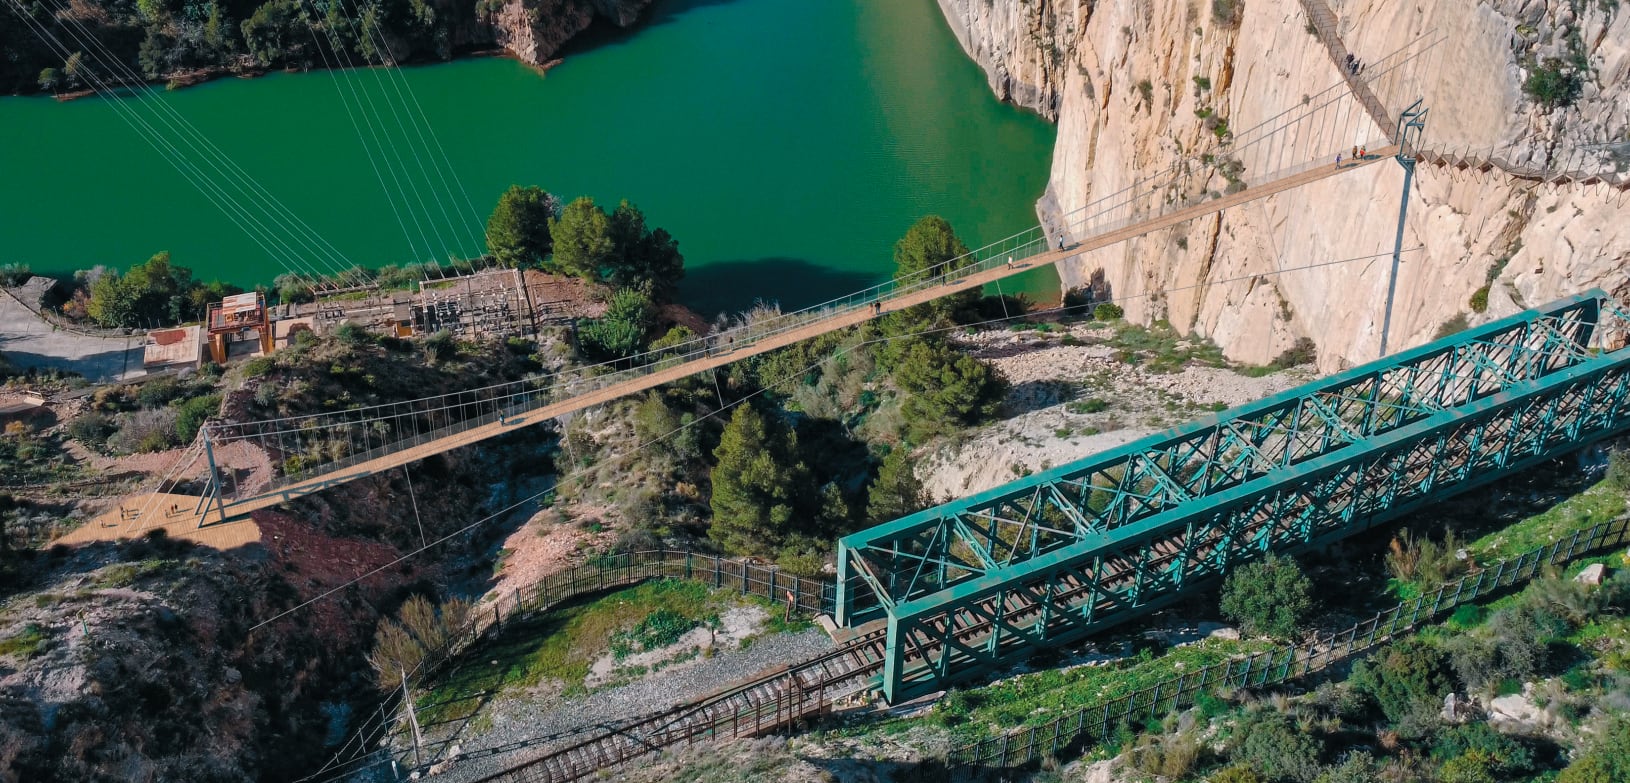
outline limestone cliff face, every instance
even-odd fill
[[[1049,188],[1040,205],[1043,215],[1067,213],[1185,159],[1227,152],[1226,128],[1244,129],[1299,110],[1343,77],[1300,0],[939,0],[963,47],[985,67],[998,94],[1056,119],[1059,129]],[[1073,260],[1060,270],[1067,288],[1101,280],[1135,320],[1163,319],[1216,340],[1234,360],[1265,364],[1304,337],[1317,343],[1321,370],[1372,360],[1377,354],[1403,177],[1401,166],[1385,161]],[[1424,148],[1476,150],[1524,166],[1624,170],[1630,115],[1630,11],[1568,0],[1435,0],[1419,5],[1372,0],[1345,0],[1333,7],[1340,44],[1368,63],[1413,42],[1423,55],[1373,87],[1390,112],[1421,96],[1430,109]],[[1630,198],[1596,185],[1539,186],[1501,172],[1479,173],[1421,164],[1411,187],[1404,257],[1393,318],[1391,350],[1426,341],[1462,314],[1475,322],[1595,286],[1630,296]],[[1577,77],[1577,102],[1550,109],[1526,96],[1522,86],[1536,70],[1547,66]],[[1388,129],[1361,115],[1350,140],[1287,152],[1286,163],[1367,141],[1379,147]],[[1473,293],[1489,284],[1487,312],[1473,312]],[[1306,266],[1373,255],[1377,258],[1296,270]],[[1219,190],[1229,184],[1214,176],[1204,187]],[[1422,44],[1436,33],[1444,40],[1430,49]]]
[[[566,41],[587,29],[595,18],[599,17],[624,27],[634,23],[652,0],[507,0],[492,18],[496,42],[525,62],[536,65],[547,61],[556,54]]]

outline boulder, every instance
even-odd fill
[[[1586,585],[1590,585],[1594,586],[1602,584],[1605,576],[1605,565],[1597,563],[1588,566],[1584,569],[1575,577],[1575,581]]]

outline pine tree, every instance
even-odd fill
[[[880,524],[909,515],[927,506],[930,502],[926,491],[914,471],[914,466],[909,457],[909,451],[903,445],[893,449],[885,456],[879,468],[878,474],[868,491],[867,518],[873,524]]]
[[[563,272],[596,281],[603,279],[603,271],[613,256],[616,248],[612,239],[610,218],[588,197],[581,197],[566,205],[558,219],[550,219],[548,224],[553,243],[554,263]]]
[[[513,184],[500,198],[487,224],[488,251],[501,264],[510,268],[541,265],[552,249],[550,222],[558,208],[557,198],[538,187],[523,187]]]
[[[797,459],[797,435],[774,419],[768,419],[749,405],[739,406],[722,433],[714,454],[717,464],[712,473],[712,525],[708,535],[731,553],[760,555],[775,551],[800,525],[800,500],[812,496],[811,478],[805,465]]]

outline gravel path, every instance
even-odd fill
[[[794,634],[781,634],[759,638],[745,650],[732,651],[673,665],[628,684],[576,697],[515,695],[496,701],[482,710],[482,720],[490,720],[491,726],[458,739],[460,757],[434,779],[451,783],[474,780],[539,755],[566,741],[558,735],[636,719],[704,696],[771,668],[807,659],[834,648],[832,640],[817,628]],[[451,755],[451,748],[444,748],[442,756]],[[411,763],[410,750],[403,757]]]

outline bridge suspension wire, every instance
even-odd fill
[[[82,48],[77,51],[92,65],[101,64],[112,76],[132,84],[137,106],[144,107],[216,174],[212,175],[194,163],[119,94],[119,85],[109,84],[92,67],[79,74],[108,99],[108,105],[215,205],[290,273],[309,274],[315,271],[290,244],[300,245],[318,261],[332,265],[335,259],[344,257],[244,171],[201,132],[162,99],[149,94],[144,80],[115,56],[63,6],[45,0],[54,17],[68,20],[62,30]],[[65,59],[74,51],[31,14],[18,0],[10,1],[38,38]],[[233,187],[235,195],[215,179],[216,175]],[[282,235],[262,222],[257,214],[282,231]]]
[[[99,40],[58,0],[57,11],[68,18],[75,39],[101,52],[100,60],[109,71],[127,83],[137,85],[131,89],[142,105],[147,106],[154,116],[179,136],[193,152],[204,159],[228,183],[235,187],[240,196],[232,197],[235,204],[241,198],[267,218],[269,223],[282,229],[299,249],[292,249],[287,241],[280,243],[294,263],[283,265],[290,273],[322,275],[318,267],[326,267],[333,272],[342,273],[351,265],[344,255],[272,194],[172,106],[146,89],[144,79],[132,70]],[[309,253],[312,259],[303,262],[301,253]],[[118,93],[116,88],[108,91],[115,99]],[[215,185],[225,194],[225,188]]]
[[[771,390],[775,389],[855,350],[900,339],[963,331],[970,326],[989,325],[1091,309],[1097,301],[1078,305],[1066,305],[968,324],[959,324],[918,330],[904,334],[879,337],[835,350],[832,354],[790,373],[737,400],[726,403],[721,396],[719,409],[640,444],[629,452],[611,456],[613,461],[635,456],[642,451]],[[476,528],[521,506],[556,490],[559,484],[590,472],[595,468],[583,468],[565,475],[550,488],[479,520],[433,543],[429,543],[374,571],[363,575],[280,615],[265,620],[250,629],[252,631],[276,621],[372,575],[420,554],[441,543]],[[1260,274],[1242,275],[1125,297],[1116,301],[1128,301],[1271,276],[1364,262],[1391,256],[1386,253],[1318,262],[1292,267],[1276,266],[1276,271]],[[348,742],[324,768],[302,780],[313,780],[328,769],[353,763],[356,759],[339,762],[339,756],[362,736],[358,733]],[[388,726],[378,724],[361,746],[365,751],[389,730]],[[1404,251],[1410,253],[1422,251],[1425,246],[1415,246]],[[382,714],[385,708],[381,706],[375,713]]]
[[[1092,302],[1078,305],[1067,305],[981,321],[922,329],[900,334],[879,336],[837,348],[830,354],[763,386],[693,420],[640,443],[628,451],[609,457],[612,462],[628,458],[691,427],[696,426],[787,382],[803,376],[832,361],[859,349],[894,341],[936,334],[963,331],[971,328],[1089,309],[1101,303]],[[248,630],[253,631],[303,609],[368,577],[387,569],[555,491],[560,484],[603,467],[605,462],[568,472],[549,488],[527,497],[323,593],[256,624]],[[1389,252],[1320,262],[1284,268],[1278,271],[1244,275],[1150,292],[1126,299],[1155,297],[1177,292],[1221,285],[1264,277],[1350,264],[1392,256]],[[1404,252],[1417,252],[1425,246],[1417,246]]]
[[[441,223],[437,222],[424,196],[425,187],[430,184],[422,156],[409,135],[396,104],[392,101],[376,68],[366,67],[380,94],[380,100],[389,110],[402,139],[402,146],[407,148],[419,170],[425,177],[425,183],[415,181],[409,162],[392,135],[384,113],[370,91],[352,84],[353,95],[360,95],[364,101],[357,106],[365,115],[370,111],[396,162],[388,165],[394,178],[398,173],[408,186],[397,185],[402,194],[404,206],[410,211],[422,234],[427,233],[426,242],[429,255],[421,260],[432,261],[453,257],[453,252]],[[361,79],[347,47],[335,38],[336,55],[345,59],[348,71],[343,77],[349,82],[352,78]],[[354,21],[344,12],[345,4],[339,0],[331,0],[359,41],[363,38]],[[412,202],[416,202],[424,218],[412,212]],[[443,207],[442,211],[444,222],[450,222]],[[374,46],[380,46],[375,29]],[[337,81],[343,76],[336,71],[333,75]],[[329,36],[335,36],[338,32],[329,28]],[[440,204],[432,188],[432,200]],[[390,63],[380,65],[389,71]],[[429,224],[429,232],[424,231],[425,224]],[[441,252],[439,256],[435,253],[437,245]]]
[[[120,98],[114,86],[108,84],[92,69],[87,69],[81,76],[97,91],[111,96],[108,103],[110,109],[182,176],[184,180],[198,189],[203,196],[237,226],[271,258],[278,261],[286,268],[297,262],[286,254],[286,246],[273,249],[278,243],[272,234],[219,186],[207,177],[147,122]],[[51,51],[66,59],[74,52],[34,18],[17,0],[10,0],[20,17]],[[88,58],[95,65],[97,56],[93,51]]]

